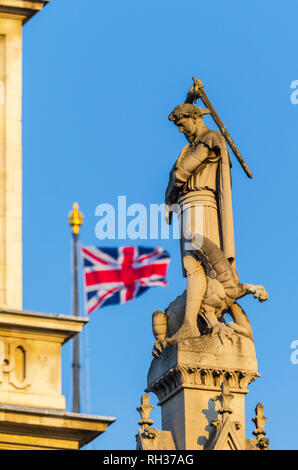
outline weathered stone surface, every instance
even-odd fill
[[[243,449],[245,448],[245,405],[244,400],[248,384],[258,376],[256,355],[253,341],[244,337],[235,335],[233,342],[226,338],[223,343],[219,337],[208,334],[182,341],[172,346],[168,345],[161,353],[159,358],[154,358],[149,369],[147,380],[147,390],[156,394],[160,401],[162,412],[162,429],[171,431],[177,449],[204,449],[211,436],[212,430],[211,422],[217,418],[220,405],[217,399],[221,391],[222,382],[227,382],[234,397],[233,403],[234,417],[241,425],[236,434],[239,442]]]
[[[181,366],[200,369],[240,371],[244,372],[257,374],[257,363],[255,350],[253,342],[247,338],[236,335],[233,343],[228,338],[222,343],[219,337],[210,334],[194,338],[187,339],[175,344],[172,346],[168,345],[162,352],[159,358],[153,358],[148,374],[147,382],[149,387],[165,374],[172,371],[173,368]]]
[[[174,443],[172,433],[169,431],[161,431],[154,428],[146,428],[144,429],[139,429],[137,436],[136,434],[137,446],[137,450],[176,450]]]

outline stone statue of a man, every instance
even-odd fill
[[[249,178],[251,173],[245,162],[203,91],[201,82],[194,78],[194,84],[188,92],[185,103],[176,106],[169,116],[188,141],[171,170],[170,177],[165,196],[167,209],[166,218],[170,224],[172,210],[176,211],[180,220],[182,265],[187,281],[187,289],[170,304],[165,312],[155,311],[153,315],[153,328],[156,339],[154,351],[157,355],[168,343],[173,344],[188,338],[195,338],[201,335],[218,335],[222,342],[226,337],[232,340],[235,334],[245,336],[253,340],[253,334],[247,315],[236,301],[248,294],[252,294],[261,302],[267,300],[268,294],[263,286],[240,282],[235,265],[235,255],[231,187],[230,162],[226,139]],[[203,121],[203,116],[209,112],[219,127],[220,132],[207,128]],[[202,109],[192,104],[199,96],[208,108]],[[225,316],[228,311],[234,322],[225,323]]]
[[[194,241],[195,235],[203,235],[216,244],[223,252],[226,258],[234,265],[235,256],[231,192],[230,161],[224,137],[217,131],[208,129],[203,120],[203,116],[206,112],[198,107],[188,103],[177,105],[169,117],[185,136],[189,143],[185,147],[171,170],[169,183],[166,192],[165,199],[168,206],[178,203],[180,208],[182,232],[182,257],[185,253],[185,243],[189,246],[189,241]],[[199,221],[195,219],[202,216],[203,220]],[[201,208],[201,211],[195,211],[194,208]],[[201,233],[196,232],[198,227]]]
[[[184,148],[173,167],[170,174],[170,178],[165,197],[167,206],[178,204],[179,210],[181,233],[181,249],[183,272],[187,279],[187,296],[184,322],[178,334],[179,337],[192,337],[198,335],[197,322],[197,317],[207,287],[206,280],[206,272],[203,268],[204,263],[198,262],[198,253],[204,240],[208,240],[214,244],[220,249],[230,264],[236,279],[238,278],[235,267],[235,258],[231,188],[230,162],[225,139],[218,131],[208,129],[203,120],[203,116],[209,110],[203,110],[189,102],[176,106],[169,117],[185,136],[189,143]],[[205,322],[212,328],[218,325],[218,320],[212,310],[205,315]]]

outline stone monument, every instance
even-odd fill
[[[264,286],[240,282],[236,267],[231,190],[230,159],[226,143],[228,143],[248,176],[252,177],[251,172],[206,95],[202,82],[195,78],[184,103],[175,107],[169,118],[185,136],[188,142],[173,165],[165,195],[167,222],[171,223],[172,213],[176,211],[180,224],[180,243],[183,275],[187,278],[187,289],[169,304],[165,312],[158,310],[153,313],[153,331],[156,340],[153,349],[154,358],[148,373],[146,391],[155,393],[158,398],[162,416],[162,431],[151,428],[152,423],[149,417],[149,396],[142,398],[140,429],[137,438],[137,448],[146,450],[157,449],[198,450],[208,449],[251,450],[268,449],[268,441],[265,437],[263,409],[262,404],[258,404],[254,420],[256,424],[255,439],[245,439],[245,397],[248,385],[259,376],[252,329],[247,315],[237,301],[250,293],[262,303],[269,298]],[[211,113],[221,132],[208,129],[203,120],[204,115]],[[192,104],[201,98],[206,107],[202,109]],[[231,315],[232,322],[226,323],[225,314]]]

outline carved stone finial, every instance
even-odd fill
[[[269,447],[269,439],[264,437],[266,433],[265,429],[264,429],[267,419],[264,415],[264,409],[263,405],[260,401],[255,408],[256,416],[251,420],[255,423],[256,428],[253,432],[257,439],[257,446],[262,450],[267,450]]]
[[[150,414],[154,406],[149,403],[151,397],[147,394],[143,394],[141,398],[141,406],[137,407],[137,411],[140,413],[141,419],[138,423],[138,424],[144,428],[148,426],[150,426],[155,422],[151,419],[150,418]]]
[[[217,419],[212,421],[211,424],[215,428],[218,433],[221,431],[226,420],[226,415],[229,415],[233,413],[233,411],[230,406],[231,401],[234,397],[232,393],[230,393],[230,388],[226,379],[225,378],[221,386],[222,393],[214,399],[216,400],[220,400],[223,406],[217,412],[222,416],[222,420]],[[241,424],[237,421],[232,423],[236,431],[241,428]]]
[[[266,434],[264,427],[267,419],[268,418],[264,417],[264,408],[261,402],[259,402],[256,407],[255,409],[256,415],[252,420],[254,423],[256,427],[256,430],[253,431],[253,435],[254,434],[257,436],[261,434],[264,435]]]
[[[220,397],[222,401],[222,407],[221,407],[218,412],[223,416],[224,419],[225,414],[232,414],[233,410],[230,408],[230,404],[233,398],[234,398],[233,394],[230,393],[230,389],[227,381],[225,379],[221,385],[222,393]]]

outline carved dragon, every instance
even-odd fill
[[[228,261],[221,250],[211,241],[203,236],[201,246],[183,258],[188,280],[188,288],[170,304],[164,312],[158,310],[153,313],[153,330],[156,340],[153,350],[153,355],[158,356],[164,347],[168,344],[173,344],[183,339],[191,337],[197,337],[204,334],[218,335],[222,342],[227,338],[233,340],[233,335],[238,334],[245,336],[253,341],[253,335],[251,326],[246,314],[236,300],[250,293],[262,303],[269,298],[264,286],[241,283],[235,268]],[[234,321],[225,324],[225,313],[229,313]]]

